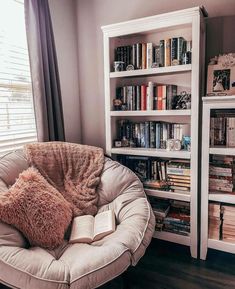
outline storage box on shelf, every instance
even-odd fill
[[[104,38],[104,65],[105,87],[106,152],[114,157],[121,155],[160,158],[167,160],[181,159],[189,161],[191,170],[190,189],[187,193],[179,191],[163,190],[148,187],[145,192],[151,196],[189,202],[190,206],[190,233],[186,236],[170,232],[157,232],[154,237],[190,246],[192,256],[197,258],[197,250],[198,234],[197,230],[198,162],[198,136],[199,96],[201,91],[200,78],[203,66],[202,62],[204,51],[204,27],[203,14],[201,8],[197,7],[184,10],[138,19],[102,27]],[[181,150],[166,150],[166,142],[167,138],[182,139],[183,135],[191,138],[190,151],[189,146],[179,147],[179,143],[172,141]],[[125,132],[120,133],[120,123],[126,123]],[[169,127],[161,129],[161,137],[156,136],[160,125]],[[188,126],[187,132],[176,128],[176,127]],[[189,48],[192,44],[192,54]],[[157,146],[158,140],[162,144]],[[150,131],[150,126],[155,127]],[[152,136],[153,142],[149,141]]]
[[[201,248],[200,257],[205,260],[207,255],[208,248],[211,248],[227,252],[235,253],[235,234],[233,237],[235,226],[233,223],[235,216],[235,148],[234,143],[235,121],[235,96],[215,96],[213,97],[204,97],[203,100],[202,155],[201,212]],[[219,209],[220,223],[219,234],[210,222],[210,211],[213,206]],[[210,234],[211,230],[215,233]]]

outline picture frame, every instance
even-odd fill
[[[225,66],[221,63],[219,64],[213,64],[215,65],[210,64],[208,65],[207,84],[207,96],[211,96],[220,95],[220,96],[227,95],[235,95],[235,66]]]

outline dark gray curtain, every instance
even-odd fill
[[[33,91],[34,104],[36,117],[36,122],[38,137],[39,141],[65,141],[63,114],[58,68],[55,45],[49,8],[48,0],[24,0],[25,10],[26,29],[29,52]]]

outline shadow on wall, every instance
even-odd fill
[[[226,53],[233,52],[235,53],[235,39],[234,35],[235,19],[235,15],[233,16],[218,17],[210,18],[206,19],[206,30],[207,34],[206,47],[206,59],[205,63],[207,68],[208,63],[210,59],[211,58],[217,55]]]

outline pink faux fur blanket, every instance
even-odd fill
[[[96,192],[96,188],[100,181],[100,176],[103,168],[104,160],[104,154],[102,149],[97,147],[63,142],[47,142],[39,143],[29,144],[24,147],[29,165],[37,168],[42,175],[46,178],[49,183],[57,189],[72,206],[74,216],[77,216],[87,214],[95,215],[97,211],[98,195]]]

